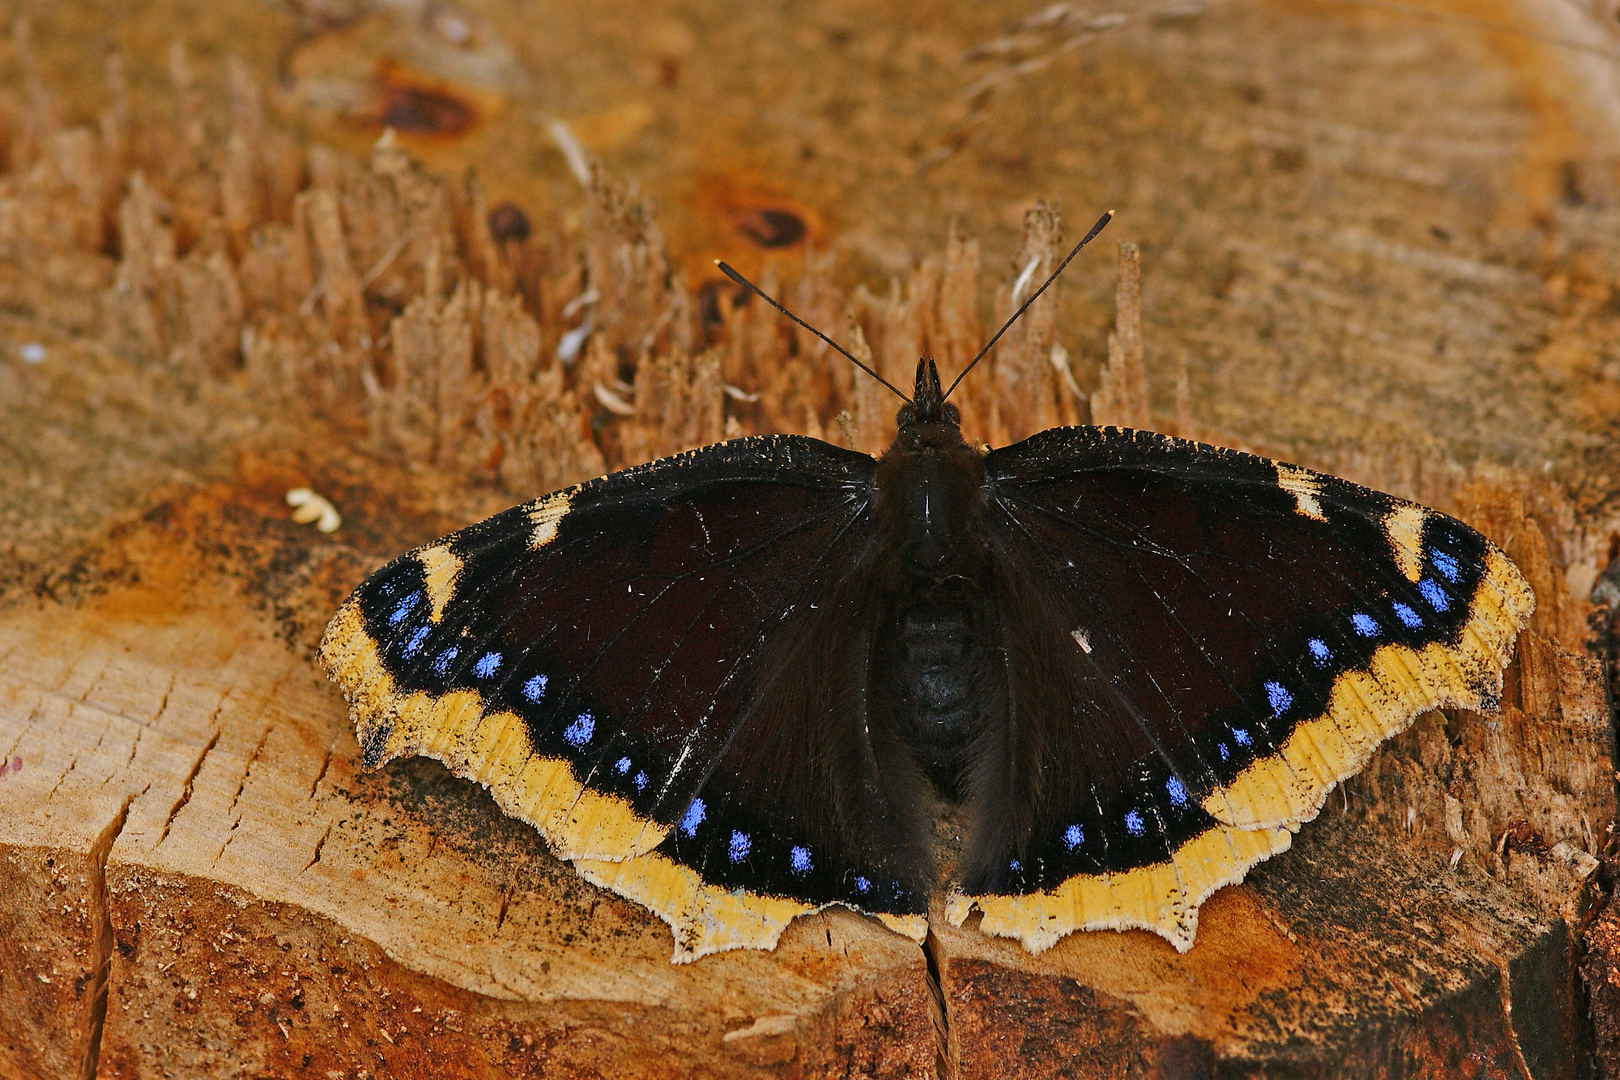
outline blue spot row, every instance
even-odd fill
[[[486,679],[492,677],[499,669],[503,658],[501,653],[492,651],[483,655],[475,665],[474,672],[477,677]]]
[[[539,674],[531,677],[523,684],[523,694],[530,702],[539,703],[543,696],[548,682],[546,674]]]
[[[1085,844],[1085,830],[1077,823],[1068,825],[1063,832],[1062,841],[1067,851],[1075,852]],[[1130,809],[1123,815],[1123,822],[1128,833],[1134,837],[1143,837],[1146,832],[1146,821],[1138,809]],[[1172,777],[1165,782],[1171,803],[1178,808],[1186,806],[1190,798],[1180,778]],[[1021,864],[1016,860],[1009,862],[1009,868],[1015,872],[1021,870]]]
[[[1452,601],[1445,588],[1433,579],[1423,578],[1416,587],[1427,606],[1438,613],[1448,611]],[[1274,680],[1263,683],[1273,718],[1279,718],[1293,703],[1292,693],[1282,684]],[[1428,554],[1431,562],[1440,575],[1455,584],[1460,580],[1460,567],[1456,558],[1438,549],[1429,549]],[[1374,616],[1365,612],[1353,612],[1350,617],[1351,625],[1357,635],[1368,638],[1377,637],[1384,629]],[[1398,621],[1408,629],[1419,630],[1424,624],[1423,616],[1412,606],[1397,600],[1391,602],[1391,610]],[[1315,667],[1326,669],[1333,658],[1332,650],[1322,638],[1311,637],[1305,642]],[[1173,778],[1169,782],[1172,802],[1179,806],[1186,796],[1178,781]],[[1241,746],[1250,746],[1251,739],[1247,729],[1233,728],[1233,739]],[[1230,748],[1223,742],[1217,745],[1221,761],[1229,760]]]
[[[434,673],[441,677],[446,676],[451,665],[459,654],[459,646],[450,646],[438,655],[434,660],[431,666]]]
[[[678,826],[679,832],[689,838],[694,837],[707,816],[706,804],[702,798],[693,798]],[[739,863],[748,858],[752,851],[752,839],[749,833],[733,829],[727,847],[728,858],[733,863]],[[796,875],[808,874],[814,869],[810,848],[794,844],[789,851],[789,869]],[[858,891],[864,893],[870,888],[870,881],[864,877],[857,877],[855,883]],[[645,779],[645,775],[639,772],[635,780],[639,789]],[[628,769],[628,759],[621,759],[621,763]]]

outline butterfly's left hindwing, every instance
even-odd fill
[[[368,767],[408,753],[438,757],[457,774],[487,784],[503,811],[535,825],[584,876],[648,906],[674,927],[679,959],[731,947],[769,947],[790,919],[827,903],[845,902],[918,934],[928,886],[910,843],[920,835],[914,807],[886,802],[869,782],[875,758],[862,729],[860,676],[859,640],[841,640],[839,627],[861,625],[859,567],[869,542],[873,459],[808,439],[786,436],[737,440],[606,477],[520,506],[396,559],[369,578],[335,617],[322,644],[322,660],[349,698]],[[810,731],[793,707],[811,691],[830,706],[815,732],[850,758],[828,769],[825,754],[801,745]]]
[[[1201,900],[1289,843],[1293,829],[1316,815],[1331,787],[1362,768],[1379,742],[1404,729],[1424,708],[1489,706],[1534,598],[1514,566],[1478,533],[1444,515],[1308,470],[1144,432],[1073,427],[1050,430],[987,455],[988,526],[999,578],[992,592],[1006,639],[1010,729],[985,745],[973,787],[979,831],[964,856],[962,891],[947,907],[954,922],[978,905],[984,931],[1018,938],[1036,952],[1074,929],[1141,926],[1189,948]]]

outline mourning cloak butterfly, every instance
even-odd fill
[[[802,436],[745,437],[632,468],[515,507],[390,562],[359,586],[327,628],[320,657],[349,700],[367,768],[407,754],[427,755],[488,786],[503,811],[532,824],[584,878],[645,906],[672,925],[677,962],[732,948],[772,948],[792,918],[842,903],[920,941],[939,885],[934,818],[953,804],[969,825],[944,891],[943,916],[957,926],[977,907],[981,929],[1039,952],[1076,929],[1146,927],[1186,951],[1204,898],[1284,848],[1332,790],[1425,708],[1490,708],[1534,596],[1515,567],[1482,536],[1449,516],[1303,468],[1139,430],[1056,428],[989,452],[966,443],[931,359],[922,359],[892,447],[879,459]]]

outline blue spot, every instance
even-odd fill
[[[1014,859],[1009,862],[1009,868],[1013,873],[1021,872],[1022,868],[1021,861]]]
[[[1437,583],[1430,579],[1425,579],[1418,584],[1419,591],[1430,607],[1439,612],[1443,612],[1449,609],[1449,600],[1443,588]]]
[[[638,791],[643,790],[648,782],[648,778],[644,771],[638,771],[632,781]]]
[[[1131,810],[1126,813],[1124,820],[1128,831],[1134,836],[1141,836],[1144,832],[1144,824],[1141,816],[1136,810]]]
[[[1170,777],[1166,784],[1168,794],[1173,805],[1179,807],[1185,806],[1187,802],[1187,796],[1184,786],[1178,778]]]
[[[1310,638],[1307,643],[1308,647],[1317,666],[1325,666],[1332,656],[1330,649],[1324,641],[1318,638]]]
[[[790,867],[793,873],[800,875],[806,874],[812,870],[813,866],[809,849],[801,846],[795,846],[790,849]]]
[[[1065,831],[1063,839],[1068,850],[1073,851],[1083,845],[1084,841],[1083,829],[1077,824],[1072,824]]]
[[[871,886],[869,879],[864,876],[857,876],[854,883],[857,892],[864,894],[870,890]]]
[[[628,757],[622,757],[614,764],[615,771],[620,775],[625,775],[630,769],[632,762]]]
[[[740,862],[748,856],[751,848],[751,840],[748,834],[734,830],[731,835],[728,848],[728,854],[731,862],[736,863]]]
[[[459,654],[459,647],[451,646],[442,652],[432,663],[432,670],[441,677],[447,674],[450,666]]]
[[[690,837],[694,836],[697,829],[705,817],[705,804],[701,798],[695,798],[689,806],[679,826],[681,832]]]
[[[1394,601],[1393,608],[1399,620],[1410,629],[1419,629],[1422,625],[1422,619],[1416,611],[1404,603]]]
[[[1269,704],[1273,712],[1274,717],[1280,717],[1283,712],[1288,709],[1292,702],[1292,697],[1289,691],[1282,685],[1274,681],[1267,681],[1264,685],[1267,695]]]
[[[1366,637],[1372,637],[1377,635],[1379,631],[1379,624],[1369,615],[1359,612],[1352,615],[1351,620],[1357,633]]]
[[[1225,761],[1229,759],[1230,750],[1224,742],[1218,746],[1220,756],[1222,761]]]
[[[1233,733],[1234,739],[1239,745],[1247,747],[1251,744],[1251,739],[1250,735],[1246,729],[1238,729],[1234,728]]]
[[[495,652],[489,652],[479,659],[474,669],[475,675],[481,678],[489,678],[497,672],[502,660],[502,654]]]
[[[422,593],[418,592],[413,592],[398,602],[388,617],[388,622],[391,627],[396,627],[407,618],[421,600]]]
[[[533,676],[526,681],[523,686],[523,695],[532,702],[537,703],[542,699],[547,685],[547,676],[542,674]]]
[[[576,749],[582,748],[591,738],[594,732],[594,719],[591,713],[586,712],[578,714],[577,718],[563,732],[564,739]]]
[[[405,642],[402,650],[404,657],[414,657],[419,651],[431,632],[431,626],[424,625],[415,630]]]
[[[1458,582],[1460,577],[1460,566],[1454,557],[1437,549],[1431,549],[1430,554],[1431,561],[1436,568],[1446,579],[1454,584]]]

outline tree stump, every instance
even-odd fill
[[[109,107],[47,77],[82,57],[71,3],[17,42],[21,92],[0,98],[10,169],[0,179],[0,552],[0,1015],[0,1072],[31,1076],[559,1076],[1594,1077],[1596,1039],[1578,969],[1616,814],[1604,667],[1587,649],[1590,590],[1611,562],[1615,514],[1615,190],[1604,86],[1545,42],[1385,13],[1249,1],[1099,21],[1002,5],[947,13],[925,34],[890,12],[831,5],[788,34],[775,14],[579,11],[543,31],[494,10],[459,30],[381,10],[335,25],[227,6],[193,51],[246,30],[251,68],[130,55],[169,71],[173,87],[150,99],[112,79]],[[827,374],[805,341],[696,276],[711,253],[783,274],[822,326],[856,325],[885,373],[921,347],[956,360],[1009,295],[1030,193],[1120,201],[1141,247],[1141,311],[1113,310],[1114,266],[1078,267],[1053,340],[1011,342],[997,372],[970,401],[983,438],[1005,437],[1021,415],[1084,416],[1083,389],[1164,428],[1290,457],[1457,513],[1506,549],[1539,596],[1496,714],[1429,714],[1388,745],[1279,856],[1206,903],[1191,953],[1143,932],[1074,934],[1041,956],[938,919],[922,948],[847,910],[798,919],[774,952],[725,953],[676,967],[665,925],[581,879],[476,788],[421,760],[363,775],[342,702],[311,658],[322,626],[346,591],[386,558],[546,487],[738,430],[811,429],[858,446],[881,438],[883,420],[847,373]],[[540,91],[506,75],[514,43],[538,59],[588,151],[661,196],[659,212],[599,176],[585,194],[527,115]],[[341,67],[399,124],[427,117],[456,129],[377,138],[380,122],[321,114],[310,89]],[[286,492],[304,486],[332,501],[343,522],[330,536],[291,520]],[[642,84],[597,69],[602,41],[646,60]],[[279,108],[341,147],[308,146],[265,117]],[[1600,1001],[1614,971],[1597,936],[1584,970]],[[521,197],[540,226],[532,239],[489,204]],[[271,106],[259,100],[277,39],[290,57]],[[922,260],[952,213],[977,232]],[[420,71],[371,63],[403,40]],[[736,149],[692,160],[702,132]]]

